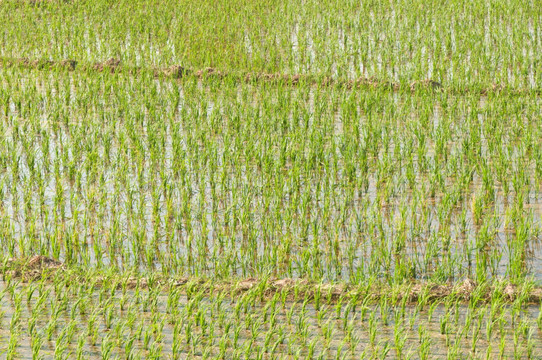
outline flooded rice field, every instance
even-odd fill
[[[210,2],[147,0],[113,2],[106,0],[5,0],[0,2],[0,327],[0,355],[7,359],[462,359],[534,359],[542,357],[542,119],[540,55],[542,48],[542,8],[534,1],[493,1],[455,0],[436,4],[426,1],[255,1],[221,0]]]
[[[320,302],[301,297],[294,300],[285,298],[286,293],[277,292],[273,297],[263,300],[257,290],[250,290],[233,299],[224,289],[207,294],[187,287],[170,288],[166,293],[157,288],[131,284],[125,279],[103,278],[98,285],[73,283],[69,277],[56,277],[53,284],[38,281],[29,285],[11,281],[0,283],[2,300],[1,313],[0,349],[13,349],[17,358],[26,359],[44,358],[59,359],[82,358],[119,358],[136,359],[171,354],[170,358],[252,358],[248,353],[259,359],[334,358],[345,359],[372,358],[376,359],[395,358],[421,359],[432,358],[536,358],[542,354],[541,330],[542,320],[538,305],[519,308],[513,303],[505,305],[497,301],[486,305],[448,301],[414,305],[405,303],[375,302],[364,296],[359,301],[329,302],[324,293]]]
[[[0,34],[3,40],[0,56],[4,57],[55,60],[73,59],[83,63],[101,62],[112,57],[119,58],[129,66],[168,66],[176,64],[198,69],[215,67],[225,71],[291,74],[313,74],[354,79],[362,77],[399,82],[429,79],[470,89],[494,85],[503,87],[539,89],[542,80],[537,57],[542,51],[542,14],[537,2],[512,0],[481,3],[473,0],[458,0],[432,6],[421,0],[410,2],[343,1],[339,4],[307,0],[286,3],[275,0],[264,3],[219,0],[205,5],[191,1],[173,2],[169,1],[139,2],[113,7],[106,1],[66,1],[62,4],[50,1],[7,0],[3,2],[0,13],[6,20]]]
[[[364,92],[315,88],[263,89],[249,85],[209,87],[198,81],[181,83],[153,81],[118,77],[106,82],[72,74],[26,78],[6,70],[4,88],[2,168],[0,172],[0,189],[2,218],[3,250],[14,258],[37,254],[50,255],[64,262],[99,267],[162,269],[175,275],[187,272],[226,277],[268,273],[278,277],[295,277],[352,282],[371,276],[387,279],[434,279],[454,281],[466,277],[477,279],[532,276],[541,279],[540,254],[542,147],[539,141],[540,100],[518,96],[455,96],[430,92],[426,98],[386,91]]]

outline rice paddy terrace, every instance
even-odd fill
[[[529,359],[542,358],[542,62],[542,7],[535,1],[324,1],[228,1],[198,2],[191,0],[92,1],[4,0],[0,7],[0,353],[7,359]]]

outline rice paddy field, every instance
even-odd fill
[[[2,0],[0,8],[0,355],[7,359],[542,359],[542,8],[537,1],[509,0],[315,1],[195,0]]]

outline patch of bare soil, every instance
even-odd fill
[[[54,2],[58,3],[59,2],[64,4],[68,4],[72,1],[70,0],[20,0],[19,2],[22,4],[28,4],[36,6],[44,5],[50,3],[54,3]]]
[[[476,282],[471,279],[467,278],[458,286],[458,293],[466,297],[470,296],[475,290],[477,286]]]
[[[22,58],[18,60],[18,63],[22,65],[23,67],[34,68],[41,70],[50,67],[54,64],[54,62],[50,60],[41,59],[37,60],[31,60],[27,58]]]
[[[518,294],[518,289],[516,285],[512,284],[508,284],[504,287],[503,291],[503,295],[509,300],[511,300],[515,299]]]
[[[169,77],[177,78],[181,78],[189,73],[187,69],[179,65],[172,65],[161,70],[161,73]]]
[[[230,292],[232,296],[256,290],[262,298],[271,298],[277,293],[285,294],[289,300],[293,300],[306,297],[312,298],[323,297],[332,302],[355,297],[365,294],[375,301],[382,298],[390,298],[393,302],[405,299],[410,303],[415,303],[421,301],[436,301],[451,297],[464,301],[468,301],[474,297],[480,301],[489,301],[496,296],[507,301],[513,301],[519,297],[532,303],[542,303],[542,288],[520,287],[512,283],[479,284],[468,278],[456,283],[435,284],[426,282],[415,282],[393,287],[374,285],[370,288],[360,288],[349,284],[318,283],[305,279],[296,279],[288,278],[264,280],[251,277],[240,281],[219,280],[200,278],[170,278],[157,275],[152,278],[136,277],[125,277],[121,276],[114,277],[113,281],[117,283],[118,288],[148,288],[157,286],[165,291],[172,288],[180,288],[185,290],[187,294],[201,291],[207,294],[223,291]],[[104,277],[100,275],[90,276],[83,270],[73,269],[69,271],[63,263],[57,260],[43,256],[38,255],[30,258],[20,259],[9,259],[1,270],[6,275],[28,281],[44,278],[50,279],[52,275],[60,275],[65,274],[79,281],[88,282],[93,286],[100,287],[105,280],[109,283],[112,279]]]
[[[257,284],[258,284],[258,280],[254,278],[248,278],[248,279],[241,281],[237,284],[237,290],[244,291],[250,290],[252,288]]]
[[[400,295],[401,298],[408,297],[409,301],[414,302],[420,300],[424,297],[429,300],[433,300],[443,298],[452,294],[454,289],[450,284],[432,284],[430,285],[422,283],[417,283],[409,289],[410,291],[407,290]]]
[[[62,263],[58,261],[44,256],[39,255],[35,255],[37,256],[32,257],[25,266],[28,270],[41,270],[46,268],[49,269],[54,269],[59,268],[63,265]]]
[[[223,78],[226,74],[223,72],[211,67],[207,67],[207,68],[201,70],[197,70],[195,73],[196,76],[200,78],[204,77],[213,76],[211,77]]]
[[[494,84],[491,85],[491,87],[484,89],[481,92],[482,95],[487,95],[488,93],[492,93],[501,92],[505,90],[505,87],[502,85],[494,83]]]
[[[101,72],[105,70],[110,70],[113,74],[115,71],[119,66],[121,62],[121,60],[117,58],[111,58],[103,62],[98,62],[93,65],[93,69],[99,72]]]
[[[53,68],[54,67],[67,68],[70,72],[76,69],[77,61],[71,59],[67,59],[56,62],[51,60],[46,60],[42,59],[36,60],[31,60],[27,58],[19,58],[15,62],[24,67],[28,68],[32,68],[40,70]]]
[[[293,288],[298,282],[299,284],[299,280],[289,278],[285,278],[283,279],[275,280],[271,282],[270,287],[276,290],[285,290]]]
[[[61,262],[54,259],[39,255],[35,255],[29,259],[11,260],[13,259],[8,260],[6,267],[6,273],[14,277],[21,278],[25,281],[35,280],[41,278],[44,273],[48,273],[49,274],[64,269],[64,264]]]
[[[66,68],[70,71],[74,71],[77,65],[77,61],[69,59],[65,59],[65,60],[60,61],[59,65],[64,68]]]
[[[285,82],[292,85],[296,85],[304,78],[303,75],[297,74],[290,75],[286,74],[272,73],[249,73],[245,75],[244,79],[246,82],[261,81],[270,81],[274,82],[279,81]]]
[[[12,58],[0,57],[0,66],[21,66],[26,68],[45,69],[57,66],[67,68],[70,72],[77,68],[94,70],[100,72],[108,70],[112,73],[123,72],[134,75],[147,71],[153,72],[155,76],[165,76],[179,79],[190,75],[200,78],[213,78],[222,79],[229,76],[235,80],[249,82],[262,81],[283,83],[287,85],[294,86],[304,83],[319,86],[339,86],[349,89],[362,87],[388,89],[394,91],[405,89],[412,91],[427,89],[435,91],[445,91],[462,94],[475,91],[483,95],[495,92],[505,92],[519,95],[528,92],[540,93],[540,90],[524,89],[512,89],[496,84],[484,89],[456,89],[444,88],[443,84],[431,79],[413,81],[405,86],[399,83],[371,78],[359,78],[354,80],[336,79],[329,77],[315,77],[303,74],[257,73],[239,74],[226,72],[210,67],[198,70],[186,68],[180,65],[174,65],[162,68],[128,67],[123,67],[119,58],[111,58],[103,62],[77,66],[76,60],[64,60],[55,62],[50,60],[30,60],[26,58]]]
[[[424,80],[411,82],[410,87],[411,91],[414,91],[418,89],[425,88],[435,90],[441,89],[443,87],[442,84],[436,81],[429,79]]]

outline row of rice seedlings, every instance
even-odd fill
[[[2,308],[0,346],[8,358],[29,358],[38,359],[52,356],[57,359],[127,358],[164,358],[167,354],[173,358],[289,359],[294,358],[376,359],[391,358],[407,359],[448,358],[536,358],[542,354],[540,334],[540,310],[534,307],[526,307],[528,296],[521,295],[509,306],[505,297],[494,296],[487,304],[474,295],[469,303],[463,305],[452,297],[440,302],[419,303],[411,307],[404,301],[385,298],[375,302],[371,294],[336,301],[324,292],[318,307],[314,298],[303,295],[291,299],[279,291],[270,298],[264,296],[260,285],[238,296],[234,290],[217,287],[208,296],[192,283],[163,292],[160,285],[149,278],[148,289],[134,283],[134,279],[110,273],[98,278],[96,273],[87,273],[87,282],[78,282],[69,274],[58,274],[52,281],[44,279],[25,284],[8,276],[1,284]]]
[[[121,1],[112,6],[109,1],[39,1],[3,0],[0,11],[2,47],[0,56],[14,58],[24,57],[33,60],[56,60],[71,59],[90,64],[116,58],[130,66],[167,66],[175,64],[201,69],[209,66],[233,72],[303,73],[340,78],[372,77],[404,83],[430,78],[464,90],[480,89],[495,86],[523,89],[539,89],[542,79],[537,67],[538,55],[542,49],[541,9],[535,2],[514,0],[481,2],[473,0],[456,0],[443,3],[423,1],[329,1],[296,1],[292,2],[268,1],[264,3],[224,0],[203,4],[192,1]]]
[[[411,278],[453,281],[468,276],[479,282],[502,275],[519,284],[527,275],[541,276],[534,260],[539,255],[540,195],[542,160],[540,102],[537,98],[501,95],[456,97],[448,94],[422,91],[414,93],[364,92],[308,87],[252,86],[226,82],[155,81],[152,77],[96,76],[58,72],[24,72],[13,69],[2,71],[0,139],[0,230],[4,257],[28,257],[37,253],[72,264],[221,278],[257,276],[293,277],[361,283],[374,276],[394,284]]]

